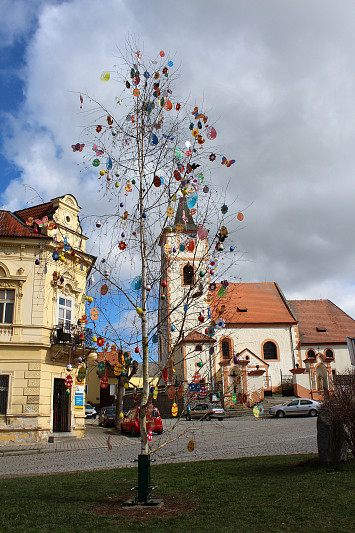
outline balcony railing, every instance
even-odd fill
[[[74,345],[79,346],[85,344],[85,346],[90,347],[94,346],[93,337],[93,331],[88,328],[84,328],[83,326],[71,325],[58,325],[53,328],[51,341],[52,345],[62,344],[65,345]]]

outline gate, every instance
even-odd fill
[[[280,369],[281,377],[281,384],[282,396],[294,396],[294,392],[293,375],[291,374],[283,374],[281,370]]]
[[[55,378],[54,381],[53,408],[53,432],[66,432],[70,431],[69,426],[69,413],[70,395],[66,394],[65,380]]]

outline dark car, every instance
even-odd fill
[[[109,426],[113,426],[115,425],[115,421],[116,407],[114,406],[109,406],[101,409],[99,416],[99,426],[107,427]]]
[[[308,416],[317,416],[319,411],[322,406],[322,403],[312,400],[305,398],[299,398],[301,399],[296,399],[274,406],[269,409],[269,414],[276,417],[281,418],[289,415]]]
[[[186,420],[197,419],[203,420],[204,419],[209,421],[213,418],[217,418],[218,420],[222,421],[225,415],[224,410],[221,405],[214,404],[206,402],[200,403],[190,408],[191,407],[187,407]]]

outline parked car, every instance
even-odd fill
[[[99,416],[99,426],[107,427],[109,426],[113,426],[115,425],[115,421],[116,407],[114,406],[109,406],[101,409]]]
[[[121,426],[121,432],[129,433],[133,436],[140,436],[140,407],[129,410],[128,414],[122,419]],[[158,434],[163,434],[163,425],[159,410],[154,407],[150,414],[147,414],[147,429]]]
[[[317,416],[319,411],[323,404],[319,402],[313,400],[302,398],[296,399],[274,406],[269,409],[269,414],[276,417],[280,418],[284,417],[288,415],[313,416]]]
[[[187,410],[186,416],[186,420],[197,419],[205,419],[209,421],[213,418],[217,418],[218,420],[222,421],[225,415],[224,410],[221,405],[217,405],[212,403],[208,403],[204,402],[205,403],[199,403]]]
[[[90,404],[85,404],[85,417],[87,418],[91,418],[96,419],[97,413],[96,409]]]

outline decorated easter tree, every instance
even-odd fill
[[[213,275],[223,276],[231,261],[224,262],[223,253],[228,235],[227,222],[236,218],[226,204],[226,194],[219,182],[213,183],[212,174],[217,168],[221,174],[236,162],[219,153],[213,144],[218,133],[203,109],[180,99],[175,92],[178,77],[172,61],[161,51],[153,61],[145,58],[142,53],[131,48],[123,61],[123,68],[101,74],[105,89],[114,86],[118,93],[111,95],[112,106],[101,103],[86,93],[80,93],[80,107],[90,124],[84,128],[79,142],[71,148],[83,154],[87,170],[94,171],[102,197],[107,199],[107,210],[96,223],[100,236],[100,247],[106,250],[94,268],[104,280],[111,297],[110,305],[101,309],[103,318],[108,323],[106,337],[114,338],[122,350],[133,351],[142,358],[143,384],[140,406],[141,457],[150,455],[150,437],[147,431],[147,415],[158,388],[152,385],[148,361],[156,360],[159,347],[159,375],[154,377],[172,384],[174,380],[176,349],[187,334],[200,328],[203,334],[213,338],[215,325],[209,307],[215,287]],[[171,263],[181,253],[187,255],[191,271],[183,272],[187,280],[182,290],[176,290],[173,298],[166,299],[167,280],[177,283],[181,273],[172,274]],[[228,283],[224,281],[217,293],[221,297],[226,296]],[[228,244],[229,257],[235,262],[234,247]],[[144,491],[138,496],[139,502],[148,497]],[[212,375],[212,368],[206,364],[207,375]],[[174,402],[172,414],[177,416],[177,407]]]

